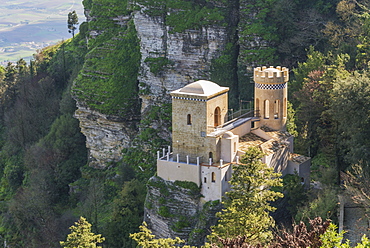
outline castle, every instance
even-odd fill
[[[204,201],[220,200],[230,188],[229,181],[232,174],[232,168],[239,162],[239,158],[244,154],[246,149],[251,146],[258,146],[265,154],[262,161],[283,175],[297,173],[301,178],[304,184],[309,185],[310,167],[310,159],[306,157],[293,153],[293,136],[286,132],[287,112],[287,88],[289,77],[288,69],[284,67],[256,67],[254,71],[255,92],[254,99],[254,110],[234,118],[228,118],[228,87],[221,87],[213,82],[202,80],[189,84],[182,88],[171,92],[172,100],[172,151],[170,146],[157,153],[157,175],[165,180],[174,181],[191,181],[200,186]]]

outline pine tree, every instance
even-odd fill
[[[232,190],[226,193],[227,197],[223,200],[224,209],[216,215],[220,218],[216,226],[212,227],[212,233],[208,238],[213,242],[222,239],[242,237],[249,244],[265,243],[272,238],[272,234],[270,228],[274,225],[274,221],[268,212],[276,210],[269,203],[283,196],[282,193],[269,190],[273,187],[282,185],[280,177],[279,179],[280,174],[276,173],[264,163],[261,160],[264,154],[256,147],[251,147],[241,159],[241,163],[233,168],[234,171],[230,182]]]
[[[69,12],[68,17],[68,22],[67,20],[68,25],[69,33],[72,33],[74,39],[74,33],[77,28],[76,26],[79,24],[78,21],[78,17],[75,11],[75,10],[71,12]]]
[[[132,234],[130,234],[130,237],[138,243],[137,247],[146,248],[174,248],[179,247],[180,244],[186,242],[178,237],[174,238],[176,239],[166,238],[158,238],[158,240],[147,227],[147,225],[144,221],[143,224],[138,228],[140,228],[140,232]],[[191,246],[185,245],[181,247],[185,248],[196,248]]]
[[[80,217],[80,218],[75,224],[70,227],[71,232],[67,237],[67,241],[61,241],[60,244],[63,248],[94,248],[99,247],[101,246],[97,246],[97,243],[101,243],[106,239],[103,237],[101,237],[101,234],[95,235],[95,234],[91,232],[91,226],[92,226],[84,217]]]

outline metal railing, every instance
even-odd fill
[[[259,110],[249,109],[243,109],[236,111],[232,111],[234,110],[230,109],[228,115],[228,121],[238,118],[251,117],[255,117],[253,116],[259,117]]]

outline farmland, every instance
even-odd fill
[[[4,65],[9,61],[15,61],[21,58],[25,58],[27,60],[31,59],[36,50],[55,43],[61,40],[70,38],[71,36],[67,30],[67,16],[70,11],[76,10],[79,17],[79,22],[84,21],[82,0],[65,0],[61,1],[39,0],[27,1],[29,0],[5,0],[0,6],[0,64]]]

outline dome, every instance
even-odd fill
[[[230,131],[228,131],[224,133],[222,137],[223,138],[225,139],[233,137],[235,135]]]
[[[220,91],[224,89],[217,84],[210,81],[204,80],[200,80],[195,82],[194,82],[187,85],[178,91],[182,93],[187,93],[205,95],[211,95]]]

